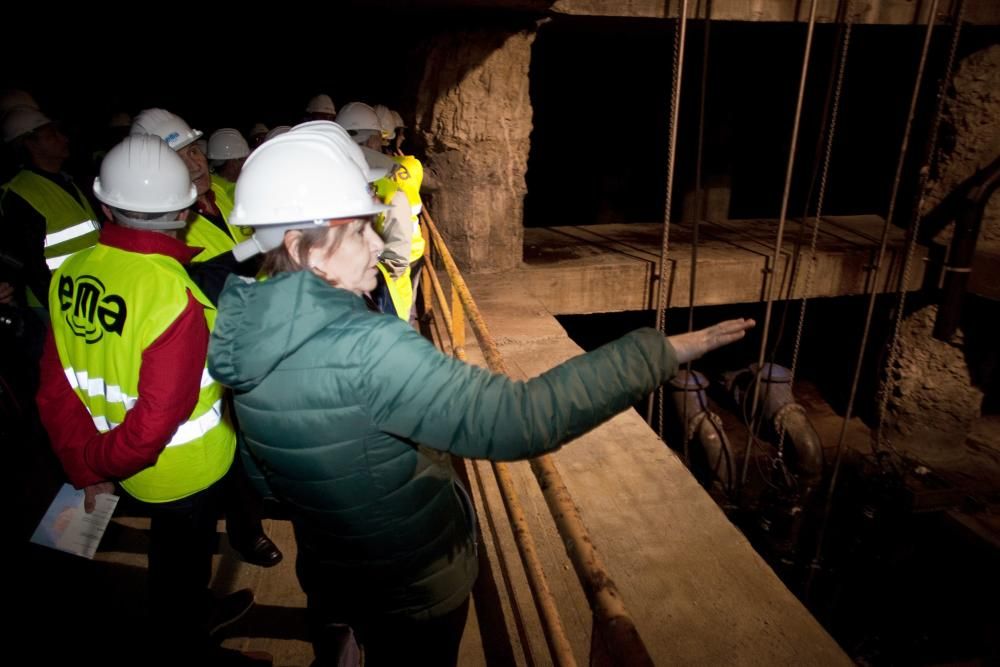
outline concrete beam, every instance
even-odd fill
[[[711,0],[695,0],[689,3],[688,14],[690,18],[702,19],[706,17],[706,9],[710,8],[712,20],[764,22],[803,22],[808,20],[811,3],[800,0]],[[680,0],[556,0],[551,7],[552,12],[575,15],[648,18],[678,18],[680,11]],[[928,20],[930,3],[910,0],[872,0],[854,4],[855,11],[854,22],[864,24],[926,24]],[[1000,4],[994,0],[967,0],[964,20],[972,24],[993,25],[1000,24]],[[835,22],[840,0],[819,0],[817,7],[817,21],[822,22]],[[958,0],[941,0],[938,4],[938,20],[947,22]]]
[[[658,272],[662,232],[662,224],[621,224],[525,229],[524,265],[515,275],[553,314],[579,314],[655,309],[654,279]],[[875,215],[824,218],[820,227],[816,263],[811,284],[807,286],[803,270],[790,290],[792,262],[800,226],[791,220],[786,226],[783,249],[773,273],[780,282],[775,285],[774,298],[827,297],[866,293],[870,270],[876,254],[884,221]],[[702,224],[700,229],[695,305],[712,305],[758,302],[765,298],[766,278],[774,247],[776,220],[737,220]],[[668,307],[688,306],[691,256],[691,227],[675,224],[671,230],[668,272]],[[902,265],[903,231],[893,227],[890,231],[888,255],[877,280],[876,290],[894,291]],[[906,288],[913,290],[922,285],[925,249],[918,248]]]

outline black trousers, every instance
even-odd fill
[[[183,499],[166,503],[138,503],[151,516],[148,576],[149,614],[154,625],[152,634],[165,640],[164,647],[183,655],[199,654],[209,645],[206,623],[213,601],[209,586],[212,570],[212,560],[217,540],[216,522],[221,513],[224,478],[205,490]]]
[[[249,549],[258,538],[264,534],[262,523],[263,509],[263,500],[253,487],[248,478],[239,452],[236,452],[234,461],[223,481],[222,502],[226,520],[226,529],[230,544],[236,551]]]

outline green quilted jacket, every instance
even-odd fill
[[[397,614],[426,619],[452,611],[467,597],[477,573],[474,513],[446,455],[507,461],[538,456],[591,429],[632,404],[677,372],[673,349],[655,329],[640,329],[592,352],[570,360],[529,381],[518,381],[448,358],[398,318],[370,311],[361,297],[330,286],[308,272],[296,272],[255,283],[231,278],[222,294],[209,351],[211,375],[233,388],[237,416],[244,438],[241,449],[249,470],[289,509],[299,542],[298,575],[305,592],[342,601],[347,614]]]

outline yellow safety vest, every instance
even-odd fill
[[[373,183],[377,196],[385,203],[389,203],[396,192],[403,191],[410,205],[413,233],[410,252],[410,261],[411,265],[423,256],[426,245],[419,224],[419,215],[422,209],[422,202],[419,195],[423,174],[423,167],[419,160],[413,156],[395,156],[391,158],[401,166],[395,170],[392,177],[385,177]],[[390,296],[398,316],[405,321],[408,320],[413,301],[413,292],[410,266],[397,278],[393,278],[388,270],[380,263],[378,267],[385,279]],[[385,216],[380,216],[375,223],[376,231],[381,234]]]
[[[95,245],[99,236],[98,219],[87,200],[76,186],[72,186],[79,195],[79,199],[75,198],[54,182],[28,169],[24,169],[2,187],[4,196],[9,191],[18,195],[36,210],[46,220],[46,235],[44,245],[44,255],[50,270],[55,270],[73,253]],[[29,306],[37,307],[41,305],[36,295],[29,289],[27,295]]]
[[[422,210],[422,201],[419,193],[422,184],[423,168],[419,160],[413,156],[392,156],[393,160],[402,166],[394,172],[394,178],[400,190],[404,192],[411,206],[411,220],[413,224],[413,242],[411,248],[411,264],[424,255],[426,244],[421,232],[419,221],[419,215]]]
[[[50,314],[56,347],[67,379],[89,412],[98,430],[105,433],[119,425],[137,400],[142,353],[167,330],[188,305],[188,289],[203,306],[208,327],[213,328],[216,312],[213,305],[190,279],[180,263],[164,255],[132,252],[100,244],[75,254],[56,271],[50,286]],[[198,401],[188,420],[179,425],[154,465],[120,482],[132,496],[151,504],[181,499],[209,487],[226,473],[233,461],[236,443],[235,432],[224,407],[224,388],[210,376],[206,366],[203,370]]]
[[[234,205],[232,200],[222,187],[213,180],[211,188],[215,196],[215,202],[222,215],[229,233],[228,234],[205,217],[197,214],[183,231],[180,238],[183,242],[192,247],[199,247],[204,249],[191,261],[196,262],[203,262],[229,251],[237,244],[253,236],[253,230],[249,227],[237,227],[229,224],[228,220]]]
[[[236,184],[234,181],[230,181],[217,173],[212,173],[210,177],[212,184],[222,190],[228,197],[230,201],[235,201],[235,188]]]

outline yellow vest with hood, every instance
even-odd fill
[[[53,337],[66,378],[89,412],[98,430],[104,433],[120,424],[138,400],[138,385],[143,352],[166,331],[188,306],[188,290],[203,305],[207,324],[212,329],[217,310],[192,281],[180,263],[165,255],[137,253],[100,244],[71,256],[54,274],[49,293]],[[180,424],[154,464],[120,482],[132,496],[149,503],[169,502],[192,495],[219,480],[232,464],[236,443],[235,432],[224,407],[224,387],[214,380],[204,368],[197,404],[186,422]]]
[[[422,204],[419,194],[423,173],[422,163],[413,156],[393,156],[392,160],[401,166],[391,176],[380,179],[373,184],[378,198],[385,203],[389,203],[397,191],[403,191],[410,205],[413,232],[409,259],[411,265],[421,258],[425,252],[426,244],[421,232],[419,221]],[[381,263],[377,265],[384,278],[397,315],[404,321],[408,320],[413,301],[413,288],[411,278],[411,267],[407,267],[403,274],[397,278],[393,278],[390,272]],[[380,217],[376,224],[376,231],[381,235],[384,218]]]

